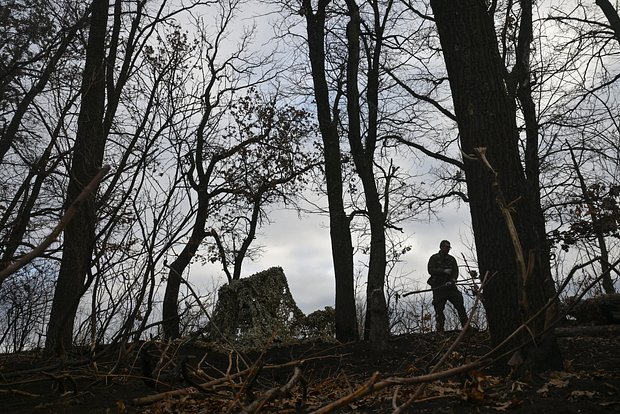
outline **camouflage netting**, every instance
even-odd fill
[[[321,339],[327,341],[334,340],[335,334],[335,308],[328,306],[321,310],[316,310],[305,317],[300,325],[300,331],[301,337],[306,338]]]
[[[601,295],[586,299],[583,299],[575,303],[575,298],[568,298],[565,305],[566,307],[571,306],[567,313],[570,316],[574,317],[578,323],[588,325],[597,325],[620,324],[620,293]]]
[[[282,267],[273,267],[267,270],[257,273],[247,278],[235,280],[219,289],[218,299],[212,320],[217,329],[210,328],[210,339],[216,342],[221,342],[222,336],[238,344],[259,347],[275,340],[286,341],[299,337],[300,331],[300,325],[305,318],[304,314],[297,306],[290,292]]]

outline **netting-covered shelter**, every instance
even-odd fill
[[[219,289],[218,299],[209,330],[211,340],[218,342],[222,341],[222,336],[237,343],[254,346],[261,346],[274,340],[285,341],[292,339],[298,336],[300,326],[305,316],[297,306],[292,296],[282,268],[278,267],[273,267],[249,277],[235,280]]]

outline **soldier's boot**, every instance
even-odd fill
[[[436,320],[436,331],[439,332],[443,333],[445,330],[444,331],[445,318],[439,317],[437,317]]]

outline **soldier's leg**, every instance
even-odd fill
[[[457,290],[455,290],[448,299],[454,306],[457,311],[462,327],[468,322],[468,316],[464,306],[464,300],[462,294]]]
[[[434,308],[435,313],[436,325],[436,329],[439,333],[444,331],[445,319],[444,311],[445,307],[447,301],[445,297],[437,297],[439,298],[434,298],[432,303]]]

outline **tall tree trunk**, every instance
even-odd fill
[[[601,253],[601,263],[603,275],[602,284],[605,291],[607,294],[615,293],[614,285],[610,274],[609,257],[604,235],[601,230],[600,226],[595,221],[595,210],[591,210],[593,223],[596,231],[596,235],[599,245]],[[596,0],[596,3],[603,12],[608,20],[610,26],[614,32],[616,40],[620,43],[620,17],[617,11],[611,3],[607,0]],[[584,191],[584,197],[586,197],[586,193]],[[579,181],[582,181],[581,176]],[[585,199],[587,203],[589,200]]]
[[[509,336],[527,319],[543,307],[549,299],[545,284],[551,277],[548,263],[544,262],[546,255],[540,253],[539,226],[543,221],[540,210],[533,206],[527,195],[528,191],[526,179],[520,160],[514,104],[508,94],[503,75],[505,71],[499,54],[493,19],[488,13],[484,2],[476,0],[431,0],[449,77],[461,140],[462,152],[473,156],[476,148],[486,148],[486,156],[497,175],[501,191],[512,208],[512,216],[528,271],[524,274],[519,274],[513,243],[504,219],[498,207],[488,174],[479,159],[465,157],[464,164],[479,267],[482,273],[496,274],[484,290],[484,303],[493,345],[497,345]],[[537,368],[551,365],[556,368],[561,363],[555,340],[552,336],[543,349],[530,348],[531,363]],[[540,333],[544,326],[543,317],[528,325],[531,332]],[[516,337],[508,345],[519,345],[526,337]],[[519,300],[524,297],[528,300],[524,304]]]
[[[358,81],[360,54],[360,21],[359,7],[354,0],[347,0],[350,19],[347,28],[348,51],[347,72],[347,104],[349,127],[348,136],[355,165],[363,185],[371,236],[367,291],[367,311],[365,323],[364,337],[369,340],[374,351],[381,352],[386,349],[389,332],[389,328],[384,289],[386,265],[385,219],[380,201],[373,170],[373,162],[377,131],[377,119],[378,71],[371,67],[368,74],[369,116],[369,125],[365,148],[362,143]],[[369,59],[373,63],[377,63],[381,48],[381,36],[377,34],[373,58]]]
[[[545,295],[550,298],[556,294],[555,284],[551,276],[550,259],[550,249],[546,234],[545,220],[540,198],[540,161],[538,153],[539,141],[539,126],[535,103],[532,95],[530,57],[533,38],[532,15],[532,0],[521,0],[521,17],[518,36],[515,66],[508,82],[508,94],[517,98],[520,103],[525,125],[525,177],[526,181],[525,196],[533,212],[531,223],[534,234],[535,247],[532,249],[537,256],[536,260],[540,265],[540,271],[542,275],[546,275],[543,286],[545,291]],[[517,108],[515,101],[513,110],[516,114]],[[557,312],[557,300],[553,307]]]
[[[102,164],[105,142],[103,122],[105,99],[105,41],[108,13],[108,0],[93,0],[91,20],[82,85],[82,100],[67,192],[67,206],[77,198],[83,189],[97,173]],[[79,302],[84,290],[85,278],[90,269],[92,253],[95,241],[95,230],[97,218],[94,194],[82,206],[66,228],[64,234],[63,254],[48,326],[46,342],[46,351],[63,355],[66,348],[71,346],[73,334],[74,320]]]
[[[326,8],[331,0],[319,0],[316,12],[313,12],[311,0],[303,0],[303,8],[307,24],[308,45],[319,124],[324,147],[324,161],[330,220],[330,233],[332,254],[335,276],[335,284],[336,338],[344,342],[358,339],[355,305],[353,266],[353,249],[350,228],[350,221],[344,209],[341,155],[339,136],[337,126],[337,119],[332,119],[328,86],[326,80],[325,57],[325,28]]]

